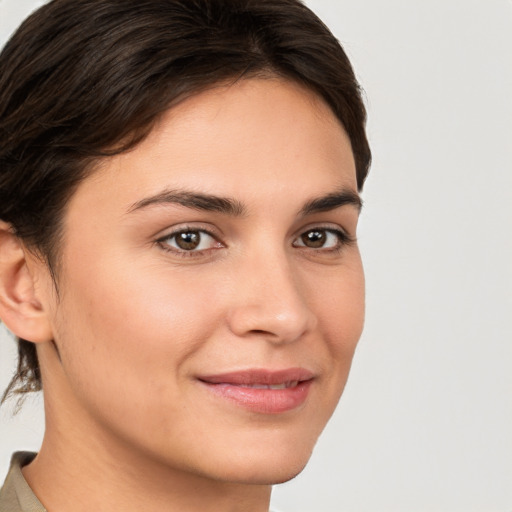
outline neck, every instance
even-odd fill
[[[33,490],[45,507],[53,512],[82,512],[116,510],[127,512],[151,511],[182,512],[268,512],[271,487],[264,485],[254,485],[216,481],[194,473],[167,467],[164,462],[156,462],[132,453],[123,457],[115,447],[91,448],[85,445],[71,449],[61,443],[56,447],[49,434],[45,438],[40,452],[34,461],[23,470],[24,475]]]
[[[134,450],[133,445],[96,427],[90,418],[77,418],[75,409],[69,422],[61,415],[55,415],[50,404],[46,404],[46,432],[40,452],[33,462],[22,470],[29,485],[47,510],[54,512],[81,512],[119,510],[126,512],[154,511],[169,512],[268,512],[272,486],[216,480],[185,467],[175,468],[157,454]]]

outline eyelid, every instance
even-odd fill
[[[155,243],[165,251],[176,255],[180,257],[191,257],[204,255],[212,250],[216,250],[226,246],[221,240],[219,234],[214,230],[203,225],[196,225],[184,224],[182,225],[175,226],[161,235],[156,235]],[[203,249],[187,250],[174,247],[165,242],[170,239],[171,239],[184,232],[196,232],[207,235],[215,241],[217,246]]]
[[[199,221],[191,221],[187,222],[184,222],[172,225],[160,230],[153,236],[157,241],[165,239],[182,232],[191,231],[205,232],[207,234],[219,240],[223,238],[223,233],[216,226],[211,224],[211,223]]]
[[[331,232],[338,233],[348,240],[356,241],[356,237],[350,233],[350,231],[338,224],[329,223],[329,222],[324,223],[320,222],[321,223],[312,223],[303,227],[298,230],[294,236],[294,238],[299,237],[305,233],[315,230],[322,230]]]
[[[318,252],[320,251],[329,252],[342,250],[345,246],[351,245],[357,242],[357,238],[349,233],[349,231],[338,225],[326,224],[314,224],[301,229],[294,237],[292,245],[309,250]],[[311,248],[305,245],[295,245],[295,241],[301,238],[305,234],[315,230],[328,232],[337,236],[340,244],[334,248],[326,248],[322,247],[316,248]]]

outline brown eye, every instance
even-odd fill
[[[341,230],[331,229],[315,228],[304,232],[294,241],[293,245],[296,247],[305,247],[309,249],[337,249],[350,242],[350,237]]]
[[[223,246],[214,237],[205,231],[201,230],[184,230],[168,235],[158,241],[165,248],[179,253],[180,252],[199,253],[202,251]]]
[[[180,249],[187,250],[193,250],[197,248],[200,244],[201,240],[201,234],[197,231],[188,231],[186,232],[182,232],[175,235],[176,244]]]
[[[301,235],[301,240],[303,245],[310,248],[320,248],[324,246],[326,242],[327,238],[327,234],[325,230],[311,230]]]

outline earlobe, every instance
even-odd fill
[[[0,220],[0,319],[12,333],[19,337],[32,342],[44,342],[52,340],[52,332],[47,313],[36,290],[36,285],[34,277],[29,268],[26,250],[21,241],[13,232],[12,226]]]

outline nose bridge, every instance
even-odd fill
[[[239,293],[230,316],[231,330],[240,336],[261,335],[274,342],[279,343],[294,341],[316,326],[316,317],[308,305],[305,290],[300,281],[300,276],[294,272],[293,266],[285,250],[278,250],[274,247],[270,250],[261,250],[244,259],[238,287]]]

